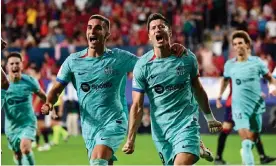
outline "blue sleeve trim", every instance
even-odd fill
[[[144,93],[145,93],[145,91],[137,88],[132,88],[132,90],[137,92]]]
[[[65,86],[69,83],[65,81],[58,78],[56,78],[56,81],[60,82],[60,83]]]

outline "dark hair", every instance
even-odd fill
[[[248,45],[251,46],[251,38],[250,38],[248,33],[242,30],[236,30],[238,31],[234,31],[232,34],[232,43],[234,39],[237,38],[243,38],[246,44],[250,44]]]
[[[22,63],[22,58],[20,53],[18,52],[12,52],[7,56],[7,60],[8,62],[9,58],[14,57],[19,58]]]
[[[109,19],[101,15],[96,14],[91,16],[90,16],[89,20],[94,19],[98,19],[104,22],[107,26],[108,30],[110,29],[110,23]]]
[[[159,19],[163,20],[168,27],[170,28],[169,22],[168,21],[162,14],[158,13],[154,13],[152,14],[148,17],[147,24],[147,28],[149,31],[149,26],[151,21]]]

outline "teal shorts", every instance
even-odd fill
[[[94,139],[84,139],[85,141],[87,151],[88,155],[88,159],[90,160],[93,150],[96,145],[105,145],[109,147],[113,152],[113,156],[111,159],[111,160],[116,161],[117,159],[114,154],[118,149],[120,145],[123,141],[126,135],[127,131],[127,125],[126,121],[119,120],[115,120],[114,122],[107,125],[100,129],[95,136]]]
[[[25,126],[10,134],[7,134],[8,144],[9,142],[9,148],[15,152],[19,152],[20,150],[20,145],[21,139],[29,139],[33,141],[35,140],[36,132],[36,127],[34,126]]]
[[[199,128],[193,127],[186,129],[182,132],[172,137],[172,139],[163,141],[154,141],[156,147],[163,165],[173,165],[176,155],[180,153],[189,153],[194,155],[195,159],[194,163],[195,163],[199,160],[200,152],[200,137]]]
[[[235,123],[235,125],[234,129],[238,131],[239,129],[243,129],[244,128],[249,130],[255,133],[260,133],[262,129],[262,114],[250,113],[252,114],[248,113],[235,111],[233,109],[233,119]]]

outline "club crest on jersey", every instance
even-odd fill
[[[177,74],[177,75],[181,76],[179,75],[184,75],[185,71],[185,67],[183,66],[179,66],[176,68]]]

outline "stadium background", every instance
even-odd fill
[[[71,52],[75,52],[86,47],[86,39],[85,34],[87,21],[91,14],[99,13],[111,19],[111,35],[107,43],[108,48],[117,47],[130,51],[140,57],[151,48],[148,39],[146,25],[147,16],[154,12],[159,12],[165,15],[172,25],[173,34],[172,42],[181,43],[196,53],[199,63],[200,72],[203,84],[207,91],[214,112],[218,120],[223,120],[223,109],[217,110],[213,102],[218,92],[218,85],[223,72],[223,65],[227,59],[234,57],[229,40],[231,32],[235,29],[239,29],[247,31],[253,40],[252,55],[260,57],[268,66],[271,71],[275,68],[276,60],[276,30],[275,26],[276,0],[147,0],[62,0],[2,0],[1,5],[1,37],[8,42],[8,49],[1,51],[1,65],[5,67],[5,58],[10,51],[20,51],[23,57],[24,71],[29,74],[33,74],[34,69],[39,72],[39,76],[45,91],[51,80],[51,73],[56,74],[63,61]],[[82,138],[79,136],[70,138],[68,143],[62,143],[46,152],[35,152],[38,164],[88,164]],[[148,113],[146,110],[142,125],[139,131],[144,134],[139,136],[134,156],[127,156],[118,151],[119,160],[118,164],[161,164],[149,134],[150,128]],[[267,110],[263,117],[263,140],[266,152],[272,155],[276,155],[276,142],[271,140],[276,140],[276,129],[272,127],[276,115],[276,98],[266,96]],[[240,141],[238,135],[229,136],[225,152],[225,159],[232,164],[240,164],[241,160],[239,155]],[[201,132],[209,135],[203,135],[203,139],[208,147],[215,153],[216,148],[217,136],[208,134],[205,120],[201,116]],[[7,148],[6,138],[2,134],[1,147],[3,151],[1,164],[12,164],[12,153]],[[131,104],[131,75],[129,75],[126,89],[128,104]],[[2,110],[1,115],[1,130],[3,134],[4,114]],[[267,94],[266,82],[262,82],[263,91]],[[66,122],[66,115],[67,109],[62,119]],[[198,164],[209,164],[201,160]],[[148,107],[147,99],[144,107]],[[255,152],[255,161],[258,157]],[[71,159],[74,155],[76,160]]]

